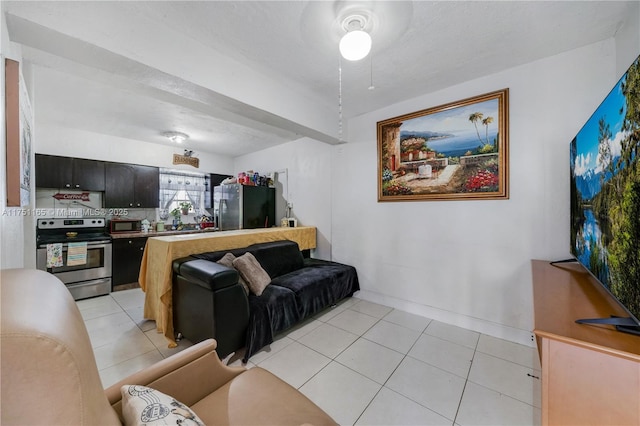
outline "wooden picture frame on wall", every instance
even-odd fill
[[[32,175],[32,142],[33,130],[31,108],[25,85],[20,75],[19,62],[5,58],[5,97],[6,141],[6,179],[7,207],[22,207],[30,204],[31,181]]]
[[[479,199],[508,199],[508,88],[377,122],[378,162],[378,201],[474,200]]]

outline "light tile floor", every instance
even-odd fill
[[[531,348],[352,297],[278,336],[275,342],[251,358],[246,367],[260,366],[272,372],[301,391],[343,425],[540,425],[540,368],[536,350]],[[131,289],[77,302],[88,329],[103,384],[106,387],[135,372],[191,345],[187,340],[180,341],[177,348],[169,349],[163,335],[156,333],[154,321],[143,320],[144,295],[140,289]],[[240,366],[239,356],[233,356],[224,361]]]

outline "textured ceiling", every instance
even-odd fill
[[[338,142],[339,65],[342,69],[342,112],[344,120],[397,102],[615,36],[635,2],[559,1],[419,1],[415,2],[269,1],[214,1],[18,2],[4,1],[10,39],[23,45],[23,60],[32,64],[38,122],[155,143],[169,143],[161,134],[170,129],[190,134],[189,148],[233,157],[306,136],[330,143]],[[337,47],[344,15],[355,12],[366,13],[373,42],[372,54],[358,63],[340,62]]]

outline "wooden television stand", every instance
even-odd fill
[[[578,319],[628,315],[605,289],[578,263],[564,263],[553,266],[548,261],[532,260],[535,325],[534,333],[536,337],[542,368],[542,425],[640,425],[640,337],[617,331],[610,325],[591,325],[574,323]]]

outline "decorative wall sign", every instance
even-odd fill
[[[80,193],[57,193],[53,195],[53,199],[54,198],[58,200],[81,201],[90,201],[90,193],[88,192],[84,192]]]
[[[377,123],[378,155],[378,201],[448,200],[473,199],[508,199],[508,88],[498,91],[385,120]]]
[[[173,164],[186,164],[192,166],[196,168],[199,168],[199,158],[195,157],[176,154],[173,154]]]

